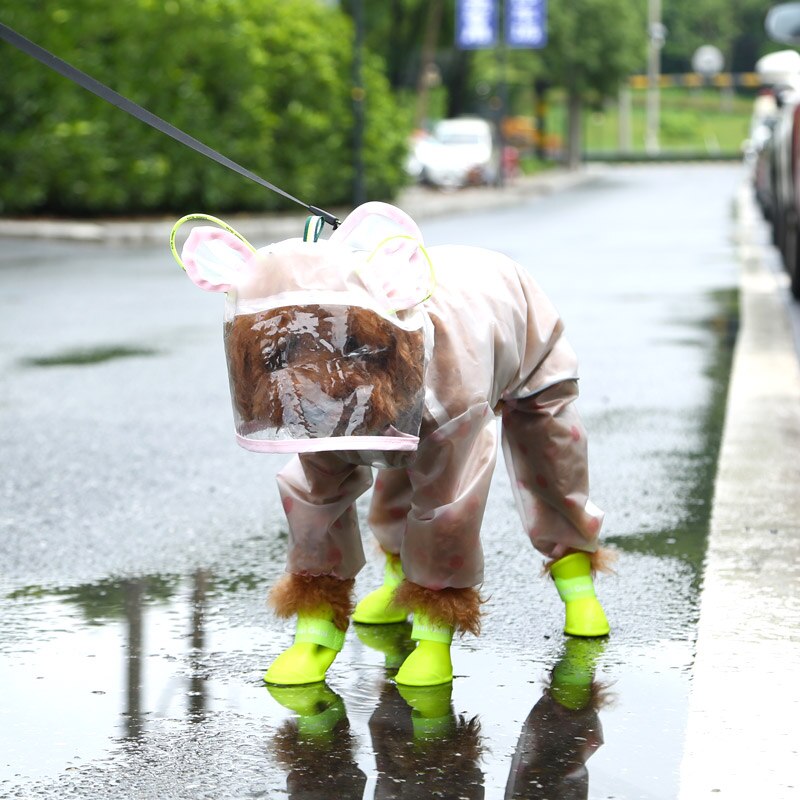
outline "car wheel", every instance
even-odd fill
[[[786,223],[783,233],[784,245],[783,254],[784,266],[790,278],[790,289],[792,294],[795,299],[800,299],[800,256],[800,229],[798,228],[797,221],[794,219]]]
[[[787,251],[787,263],[786,265],[790,280],[790,291],[795,300],[800,300],[800,262],[800,233],[796,227],[792,227],[791,236],[792,242]]]

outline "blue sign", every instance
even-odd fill
[[[505,41],[510,47],[527,48],[543,48],[547,43],[547,0],[505,0]]]
[[[477,49],[493,47],[498,43],[498,8],[496,0],[457,0],[456,9],[456,46],[462,49]]]

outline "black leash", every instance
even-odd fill
[[[0,38],[59,74],[153,128],[207,157],[310,211],[314,215],[320,217],[335,229],[339,226],[338,217],[317,207],[307,204],[233,161],[139,105],[128,99],[19,34],[0,22]]]

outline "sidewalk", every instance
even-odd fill
[[[702,593],[698,637],[681,780],[681,800],[744,798],[779,800],[800,797],[800,685],[797,678],[800,650],[800,371],[778,277],[763,261],[764,248],[753,235],[759,215],[747,186],[737,196],[737,243],[741,266],[741,325],[735,352],[717,478]]]
[[[394,203],[418,221],[472,208],[482,209],[512,205],[525,198],[548,194],[593,180],[605,172],[601,166],[590,166],[576,171],[554,169],[541,173],[512,180],[504,187],[475,187],[449,192],[414,186],[403,191]],[[145,244],[163,244],[168,242],[172,226],[180,215],[148,219],[105,219],[81,221],[50,219],[0,219],[0,238],[27,237],[94,242],[121,242]],[[224,220],[256,246],[260,246],[302,234],[307,212],[300,211],[275,214],[224,215]],[[200,212],[214,214],[213,208],[188,208],[185,213]],[[329,209],[342,220],[351,209]]]

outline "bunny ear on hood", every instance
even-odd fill
[[[356,208],[330,237],[330,241],[341,243],[356,251],[366,255],[366,261],[358,271],[358,277],[375,300],[394,312],[412,308],[430,297],[436,284],[433,267],[423,243],[421,231],[411,217],[397,207],[382,202],[368,202]]]
[[[197,286],[207,291],[220,292],[228,292],[234,284],[255,252],[255,248],[243,237],[222,221],[208,215],[195,214],[185,216],[176,223],[172,230],[170,245],[173,255],[178,263]],[[201,219],[213,222],[221,227],[201,226],[192,229],[179,256],[175,246],[175,235],[179,227],[186,221]]]

